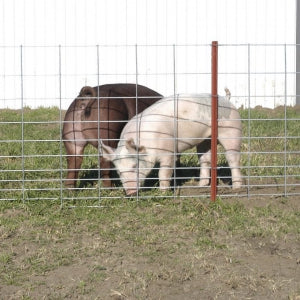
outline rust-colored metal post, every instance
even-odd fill
[[[211,201],[215,201],[217,193],[217,150],[218,128],[218,42],[213,40],[212,45],[212,52],[211,71],[212,69],[211,76],[212,79],[211,84]]]

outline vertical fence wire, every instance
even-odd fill
[[[98,203],[100,207],[102,202],[101,183],[101,158],[100,158],[102,154],[102,143],[100,137],[100,125],[101,127],[100,118],[100,60],[99,49],[99,45],[96,45],[96,49],[97,67],[96,73],[97,75],[97,100],[96,98],[97,104],[97,125],[96,123],[97,129],[97,133],[98,153],[97,151],[98,157],[97,156],[98,164],[98,168],[99,168],[97,173],[98,175],[98,189],[97,187],[98,193]]]
[[[24,83],[23,64],[23,47],[21,44],[20,49],[20,72],[21,92],[21,150],[22,170],[22,200],[24,203],[25,199],[25,163],[24,144]]]
[[[63,124],[62,113],[62,69],[61,62],[62,64],[61,55],[61,45],[59,45],[58,50],[58,62],[59,82],[59,121],[60,119],[59,126],[59,130],[60,138],[59,145],[60,149],[59,151],[60,155],[59,159],[60,169],[60,198],[61,206],[63,206],[63,158],[63,151],[62,146],[63,142],[62,129]]]
[[[285,98],[284,103],[284,195],[286,198],[287,192],[287,68],[286,49],[286,43],[284,46],[284,100]]]
[[[136,200],[139,201],[140,195],[140,186],[139,182],[140,174],[140,167],[139,152],[138,150],[140,146],[140,122],[139,118],[136,118],[136,143],[137,147],[136,152],[136,159],[137,163],[136,166],[137,170],[136,174],[136,181],[137,189]],[[135,48],[135,89],[136,87],[135,94],[135,111],[137,115],[138,113],[138,80],[139,82],[138,74],[139,70],[138,65],[138,46],[136,43]]]
[[[174,44],[172,48],[173,66],[173,86],[174,108],[173,106],[174,114],[173,122],[174,130],[174,142],[173,153],[174,151],[173,158],[173,179],[174,177],[173,184],[173,195],[175,201],[176,193],[176,181],[177,175],[176,166],[178,150],[178,120],[177,116],[178,112],[178,106],[177,108],[178,102],[178,97],[176,94],[176,49]]]
[[[251,156],[251,99],[251,79],[250,75],[251,73],[250,54],[250,44],[248,44],[247,51],[247,60],[248,64],[247,68],[248,74],[247,73],[248,79],[248,115],[247,124],[248,122],[247,131],[247,140],[248,144],[247,151],[248,160],[247,171],[247,197],[249,200],[250,196],[250,176]]]

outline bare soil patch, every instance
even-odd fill
[[[84,208],[80,210],[66,208],[61,211],[56,207],[41,206],[32,208],[10,206],[1,210],[1,249],[0,264],[1,268],[0,291],[0,299],[295,299],[300,299],[300,244],[299,231],[293,225],[300,210],[300,200],[294,197],[275,199],[269,197],[253,199],[227,199],[213,208],[208,200],[179,199],[175,201],[144,203],[122,203],[106,209],[92,209]]]

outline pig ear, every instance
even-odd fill
[[[84,86],[81,90],[79,94],[79,97],[84,98],[96,97],[96,93],[94,89],[95,88],[93,88],[89,86]]]
[[[102,143],[101,142],[102,154],[103,158],[104,158],[108,161],[112,161],[114,160],[116,156],[115,151],[116,149],[113,148]]]
[[[143,146],[138,146],[135,144],[133,139],[131,138],[125,141],[125,143],[126,148],[129,152],[129,153],[133,154],[140,153],[146,153],[146,148]]]

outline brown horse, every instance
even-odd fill
[[[86,86],[82,88],[77,98],[70,105],[66,113],[63,126],[62,136],[67,154],[67,164],[68,170],[65,185],[70,188],[75,187],[79,172],[83,159],[84,149],[89,143],[98,149],[99,144],[99,140],[110,147],[116,148],[122,129],[131,118],[161,98],[162,95],[142,85],[130,84],[108,84],[100,86],[92,87]],[[101,156],[99,151],[100,174],[103,182],[103,186],[108,187],[112,186],[110,173],[111,163],[107,161]]]

